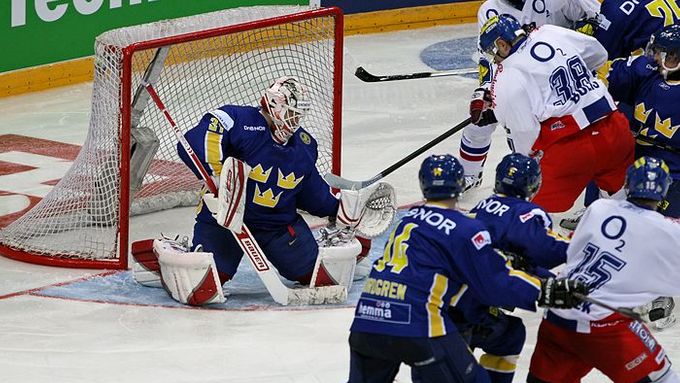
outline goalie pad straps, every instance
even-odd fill
[[[251,169],[245,162],[229,156],[224,162],[221,171],[218,186],[218,196],[216,197],[211,193],[204,193],[203,199],[213,216],[220,225],[240,235],[243,224],[243,217],[245,209],[245,196],[247,180]]]
[[[177,247],[172,241],[154,240],[153,249],[158,256],[163,286],[173,299],[181,303],[196,306],[217,303],[222,303],[226,301],[218,275],[212,253],[198,252],[187,252],[182,248]]]
[[[353,279],[358,255],[362,252],[362,247],[360,243],[356,238],[352,238],[349,242],[338,243],[332,246],[325,247],[323,246],[319,247],[319,251],[311,280],[310,287],[338,285],[345,286],[349,291]]]
[[[341,190],[340,202],[337,215],[338,223],[355,229],[361,235],[368,238],[374,238],[384,233],[390,226],[396,214],[396,198],[394,189],[390,184],[383,182],[379,182],[359,190]]]

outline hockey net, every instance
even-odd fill
[[[317,166],[321,174],[332,171],[339,175],[342,66],[342,14],[338,8],[276,7],[263,6],[234,9],[113,30],[98,36],[95,45],[95,68],[90,125],[85,143],[69,171],[39,204],[0,232],[0,254],[17,259],[40,264],[90,268],[127,268],[129,216],[180,206],[195,206],[198,202],[201,183],[178,158],[173,130],[141,85],[145,81],[152,84],[184,132],[194,126],[204,113],[225,104],[257,105],[264,91],[276,78],[286,75],[294,76],[309,87],[313,107],[303,125],[318,140],[319,152]]]

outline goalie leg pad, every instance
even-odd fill
[[[212,253],[200,252],[188,252],[184,249],[176,247],[171,241],[155,240],[153,244],[154,251],[158,256],[163,286],[173,299],[181,303],[196,306],[217,303],[222,303],[226,301],[218,276]]]
[[[153,239],[147,239],[138,241],[132,243],[131,251],[134,261],[132,269],[134,278],[136,282],[148,287],[162,288],[160,272],[160,267],[157,256],[153,251]]]
[[[357,257],[361,252],[362,247],[359,241],[355,237],[351,241],[339,244],[336,246],[320,247],[310,285],[312,287],[335,285],[340,285],[344,286],[349,290],[354,277],[357,259]]]

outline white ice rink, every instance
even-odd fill
[[[159,383],[185,382],[278,383],[292,382],[307,383],[345,382],[348,375],[348,329],[352,319],[353,308],[242,311],[160,307],[151,305],[118,304],[98,300],[96,294],[88,300],[49,297],[32,293],[33,289],[71,281],[98,272],[35,266],[0,257],[0,383],[63,382],[130,382]],[[350,57],[346,61],[343,121],[343,176],[354,179],[367,179],[467,117],[468,97],[476,83],[474,79],[457,77],[401,81],[380,84],[362,83],[351,75],[355,67],[361,65],[378,74],[404,73],[433,70],[420,59],[421,51],[434,44],[475,35],[475,25],[434,28],[345,38]],[[83,145],[89,121],[91,83],[0,99],[0,135],[15,134]],[[154,237],[161,231],[191,233],[193,208],[185,208],[133,218],[131,239]],[[399,205],[413,203],[421,199],[416,175],[422,156],[386,177],[396,188]],[[508,150],[500,129],[495,134],[482,188],[464,197],[462,205],[468,207],[490,193],[495,165]],[[528,338],[520,360],[515,382],[524,382],[541,313],[518,312],[525,320]],[[680,329],[680,325],[656,335],[672,360],[680,360]],[[432,149],[429,153],[458,152],[459,133]],[[10,214],[19,202],[7,199],[0,192],[0,215]],[[408,367],[404,367],[398,377],[398,382],[410,382]],[[11,187],[0,167],[0,191]],[[593,373],[584,382],[607,382],[603,376]]]

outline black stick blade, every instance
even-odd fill
[[[356,77],[365,82],[378,82],[382,80],[378,77],[366,71],[363,67],[360,66],[356,68],[355,75]]]

